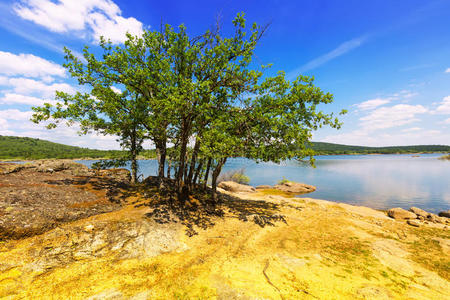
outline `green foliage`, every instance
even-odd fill
[[[425,145],[403,146],[381,147],[376,147],[354,146],[345,145],[329,143],[317,142],[312,142],[310,147],[312,148],[317,155],[329,155],[352,154],[397,154],[420,153],[426,153],[449,152],[450,150],[450,146],[442,145]]]
[[[286,183],[291,182],[283,176],[283,179],[278,181],[277,183],[280,185],[282,185]]]
[[[0,159],[17,160],[53,159],[79,159],[83,158],[104,159],[114,159],[122,157],[125,155],[124,151],[112,150],[99,150],[70,146],[33,138],[9,136],[0,136]],[[155,158],[155,150],[147,150],[140,154],[145,159]]]
[[[250,181],[250,178],[246,175],[245,174],[245,170],[246,169],[242,168],[240,169],[230,170],[221,174],[220,175],[217,181],[219,182],[228,181],[232,181],[240,184],[244,184],[248,185]]]

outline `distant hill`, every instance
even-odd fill
[[[7,160],[24,160],[39,159],[62,158],[70,159],[85,158],[115,158],[123,156],[124,152],[119,150],[99,150],[79,147],[50,142],[45,140],[24,137],[6,136],[0,136],[0,159]],[[429,153],[433,152],[450,153],[450,146],[440,145],[397,146],[389,147],[375,147],[353,146],[329,143],[317,142],[313,142],[313,148],[318,155],[357,154],[383,154],[406,153]],[[155,150],[146,150],[141,153],[141,158],[156,158]]]
[[[439,152],[443,153],[450,152],[450,146],[446,145],[425,145],[403,146],[377,147],[354,146],[338,144],[318,142],[313,142],[312,148],[316,151],[317,154],[325,155],[348,154],[389,154],[412,153],[432,153]]]
[[[7,160],[15,159],[20,160],[41,159],[60,158],[70,159],[83,158],[115,158],[120,157],[123,153],[123,151],[117,150],[99,150],[66,145],[39,139],[23,137],[7,136],[0,136],[0,159]],[[150,158],[154,157],[154,151],[148,150],[143,153],[144,158]]]

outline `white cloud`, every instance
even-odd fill
[[[381,97],[364,101],[360,103],[354,104],[353,106],[357,107],[357,109],[362,111],[367,110],[371,110],[383,105],[387,104],[395,100],[401,101],[403,102],[407,102],[409,98],[410,98],[415,96],[419,94],[417,93],[406,90],[400,90],[402,91],[387,96],[385,97]]]
[[[373,99],[365,101],[355,105],[358,109],[363,110],[368,110],[373,109],[377,107],[388,103],[391,102],[391,98],[384,98],[386,99],[379,98],[375,98],[377,99]]]
[[[418,127],[414,127],[410,128],[407,128],[402,130],[402,132],[413,132],[422,130],[422,128]]]
[[[445,73],[450,73],[450,68],[447,68],[445,71]]]
[[[17,109],[8,109],[6,110],[0,110],[0,119],[7,120],[26,121],[28,121],[33,113],[32,111],[26,111],[24,112]]]
[[[400,131],[392,131],[388,133],[375,133],[370,131],[360,130],[356,130],[345,133],[330,135],[321,140],[324,142],[337,143],[351,145],[374,146],[397,146],[412,145],[435,144],[447,144],[450,139],[450,133],[444,132],[437,130],[424,130]]]
[[[366,129],[371,130],[383,129],[400,126],[414,122],[418,120],[414,117],[418,114],[422,114],[427,112],[428,110],[421,105],[398,104],[391,107],[385,107],[379,108],[373,111],[366,116],[360,118],[362,127]]]
[[[65,77],[65,71],[63,67],[59,65],[49,61],[37,56],[30,54],[18,54],[18,55],[8,52],[0,51],[0,74],[4,74],[9,76],[13,75],[15,76],[19,75],[29,77],[41,77],[56,76]]]
[[[60,33],[76,32],[83,37],[88,35],[98,42],[100,36],[104,36],[111,39],[112,43],[118,43],[123,42],[126,38],[125,33],[128,32],[134,35],[140,35],[143,31],[143,27],[142,23],[132,17],[126,18],[122,17],[120,8],[111,0],[59,0],[55,1],[47,0],[23,0],[22,3],[15,5],[14,9],[17,14],[24,19],[31,21],[44,27],[52,31]]]
[[[449,124],[450,126],[450,118],[449,118],[445,120],[441,123],[444,124]]]
[[[0,99],[0,103],[5,104],[25,104],[35,106],[41,106],[45,103],[55,104],[58,101],[50,100],[46,100],[41,98],[30,96],[23,95],[12,93],[7,93],[2,97]]]
[[[434,112],[434,113],[441,114],[450,114],[450,95],[445,97],[444,97],[442,101],[439,105]]]
[[[69,93],[74,93],[75,89],[70,85],[66,83],[59,83],[47,84],[41,81],[36,80],[27,78],[19,77],[20,78],[13,77],[15,78],[0,78],[0,84],[11,87],[13,92],[17,94],[23,94],[25,95],[36,94],[43,97],[53,98],[55,95],[55,91],[63,91]]]

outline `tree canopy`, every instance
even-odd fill
[[[34,108],[33,121],[38,122],[50,119],[49,128],[56,126],[62,120],[80,124],[83,134],[92,131],[118,136],[124,149],[129,150],[134,181],[137,173],[136,156],[142,148],[142,142],[149,139],[156,148],[159,166],[158,175],[162,188],[164,178],[173,176],[179,200],[184,201],[194,187],[206,186],[211,175],[212,185],[212,197],[214,201],[217,179],[226,160],[231,157],[244,157],[260,161],[278,161],[294,158],[312,157],[313,152],[308,146],[312,131],[324,126],[339,128],[341,124],[332,113],[328,114],[318,110],[318,105],[331,103],[334,97],[314,85],[314,78],[300,75],[293,81],[286,80],[284,72],[280,71],[274,77],[263,76],[263,71],[269,66],[257,66],[253,61],[255,48],[267,28],[253,24],[248,30],[243,14],[238,14],[233,21],[234,32],[227,38],[218,27],[195,37],[189,37],[184,24],[175,29],[168,24],[159,30],[146,30],[142,36],[129,36],[123,45],[115,46],[102,38],[100,44],[103,53],[99,58],[85,46],[82,58],[76,57],[69,49],[65,49],[65,67],[80,84],[89,87],[87,92],[79,92],[73,95],[57,91],[57,106],[48,104]]]

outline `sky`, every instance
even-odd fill
[[[0,134],[38,138],[71,145],[101,149],[119,149],[115,137],[92,134],[85,136],[77,135],[77,126],[68,127],[64,124],[55,129],[47,130],[43,124],[36,125],[30,121],[31,107],[54,101],[54,92],[58,90],[73,93],[81,89],[62,66],[64,62],[63,46],[79,54],[86,45],[96,50],[100,35],[119,45],[124,41],[126,32],[138,35],[145,30],[159,29],[162,22],[175,26],[185,24],[190,34],[197,35],[209,29],[219,21],[225,33],[232,27],[231,21],[238,12],[245,12],[247,21],[269,26],[256,51],[255,62],[259,64],[274,64],[266,73],[267,77],[282,69],[290,80],[301,74],[315,77],[315,85],[334,95],[334,103],[319,108],[327,112],[338,112],[345,108],[349,112],[340,119],[345,123],[340,130],[324,128],[313,133],[313,140],[354,145],[377,146],[431,144],[450,145],[450,1],[381,0],[365,1],[351,0],[333,1],[279,1],[225,0],[221,1],[79,0],[0,0]]]

